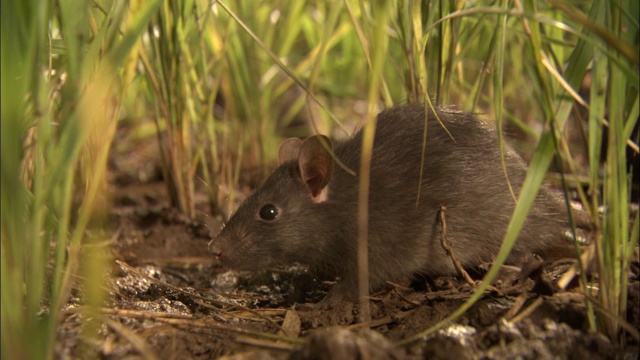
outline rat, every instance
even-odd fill
[[[420,104],[407,104],[386,109],[378,115],[370,170],[369,219],[368,239],[370,291],[378,290],[388,281],[398,281],[417,274],[433,276],[455,274],[456,270],[441,245],[441,223],[438,216],[442,205],[446,207],[447,238],[465,269],[492,261],[498,252],[515,206],[515,199],[509,189],[502,165],[497,130],[473,114],[444,109],[431,110]],[[324,135],[315,135],[305,139],[287,139],[279,149],[279,166],[240,206],[209,245],[209,251],[228,267],[241,270],[260,270],[271,266],[298,263],[306,264],[319,274],[341,278],[321,302],[328,303],[357,299],[358,175],[363,134],[361,129],[347,140],[333,143]],[[512,264],[530,253],[543,254],[561,240],[569,225],[567,207],[560,195],[542,186],[507,262]],[[526,174],[527,165],[512,147],[504,144],[505,160],[509,181],[517,197]],[[428,114],[427,125],[426,151],[423,158],[425,110]]]

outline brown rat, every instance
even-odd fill
[[[369,271],[371,290],[379,289],[386,281],[395,281],[417,274],[441,275],[456,273],[451,261],[440,245],[441,226],[436,216],[442,204],[446,207],[447,237],[463,266],[470,268],[493,260],[500,246],[515,205],[503,172],[496,132],[490,125],[467,113],[438,110],[438,115],[451,135],[444,130],[430,110],[421,195],[416,207],[423,146],[424,105],[404,105],[385,110],[378,117],[370,175],[369,224]],[[323,301],[330,302],[355,299],[357,295],[357,222],[358,178],[337,165],[323,143],[332,146],[326,137],[319,135],[304,140],[290,139],[281,145],[279,167],[240,207],[210,245],[210,250],[223,264],[236,269],[258,270],[269,266],[296,262],[308,265],[320,273],[341,278]],[[559,243],[568,225],[566,208],[560,196],[542,187],[508,260],[511,264],[528,253],[541,253]],[[333,152],[348,168],[358,172],[363,134],[361,130],[348,140],[334,144]],[[519,192],[527,171],[525,163],[511,148],[505,146],[507,173],[514,191]]]

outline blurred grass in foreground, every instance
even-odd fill
[[[120,109],[120,98],[126,87],[120,76],[128,73],[122,66],[159,1],[148,2],[132,13],[123,1],[104,2],[99,6],[83,1],[26,1],[22,2],[2,2],[2,122],[2,177],[2,358],[15,359],[44,359],[53,357],[53,343],[62,308],[67,302],[72,288],[83,285],[86,304],[101,306],[102,291],[101,281],[105,267],[104,253],[96,246],[85,248],[85,244],[98,244],[107,239],[102,230],[108,209],[105,176],[107,154],[114,134]],[[93,332],[89,326],[87,336],[96,336]]]
[[[108,207],[105,184],[105,161],[118,119],[124,114],[133,119],[151,118],[155,121],[167,188],[174,205],[193,218],[196,212],[194,195],[200,183],[208,190],[210,210],[229,213],[241,172],[258,166],[265,177],[281,135],[298,124],[327,133],[346,131],[336,120],[376,113],[376,109],[396,103],[422,101],[483,113],[501,128],[507,126],[537,140],[529,174],[498,263],[504,260],[552,160],[557,154],[569,180],[588,174],[588,191],[580,194],[598,229],[594,251],[598,272],[597,310],[589,306],[590,326],[616,339],[620,334],[620,319],[625,317],[628,266],[638,235],[638,222],[629,229],[630,180],[624,150],[638,146],[629,139],[638,120],[638,1],[551,2],[525,1],[392,1],[384,4],[386,21],[369,1],[225,1],[214,3],[202,0],[124,1],[40,1],[2,2],[2,156],[2,358],[49,358],[61,310],[78,278],[84,278],[88,303],[99,304],[103,259],[99,246],[83,248],[84,243],[99,244],[109,236],[102,231]],[[586,118],[567,128],[568,133],[588,130],[582,149],[588,156],[586,165],[577,161],[572,145],[562,131],[577,107],[588,110]],[[587,70],[593,79],[587,88],[588,102],[578,98]],[[601,204],[606,210],[601,219],[596,215]],[[583,280],[583,287],[588,294],[593,286]],[[90,259],[79,259],[84,248]],[[365,102],[365,112],[356,105]]]

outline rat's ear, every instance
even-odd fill
[[[309,189],[315,202],[321,202],[326,200],[327,193],[326,188],[332,175],[334,161],[331,154],[332,150],[331,141],[326,136],[320,135],[316,135],[310,137],[303,141],[298,154],[298,168],[300,176]]]
[[[280,145],[279,152],[279,163],[280,165],[286,162],[298,159],[299,150],[302,144],[301,140],[297,138],[288,138]]]

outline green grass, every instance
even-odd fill
[[[352,122],[350,104],[365,100],[369,120],[382,107],[404,102],[427,102],[437,105],[456,105],[464,110],[483,113],[501,129],[508,124],[537,141],[528,175],[497,263],[505,260],[536,194],[556,153],[568,164],[566,179],[588,174],[589,190],[582,195],[597,227],[594,255],[598,276],[597,306],[589,308],[590,327],[614,338],[621,338],[620,318],[625,318],[627,269],[638,234],[638,223],[629,228],[630,187],[624,154],[639,113],[638,78],[638,1],[477,1],[472,3],[461,1],[224,1],[216,3],[200,0],[131,1],[47,1],[2,2],[2,120],[1,124],[2,280],[2,358],[50,358],[61,308],[73,287],[84,286],[89,304],[99,304],[101,290],[96,287],[106,262],[99,245],[111,235],[104,232],[109,205],[105,180],[107,155],[119,120],[124,117],[135,124],[148,117],[155,121],[167,188],[174,205],[190,216],[195,216],[195,191],[202,184],[208,193],[211,212],[230,212],[241,170],[258,167],[263,178],[268,174],[282,134],[298,118],[306,119],[308,128],[345,132],[344,122]],[[591,74],[586,150],[589,164],[576,164],[562,133],[576,103],[575,96],[588,69]],[[606,162],[600,164],[602,137],[607,136]],[[360,207],[363,228],[366,224],[366,206]],[[595,215],[601,205],[607,209],[601,218]],[[87,262],[79,259],[82,252],[91,256]]]
[[[125,89],[118,76],[114,76],[130,53],[149,17],[157,7],[158,1],[150,2],[134,13],[120,3],[104,4],[105,13],[85,2],[61,1],[52,6],[46,1],[2,2],[2,5],[2,215],[2,357],[17,359],[43,359],[52,357],[53,342],[63,305],[67,303],[71,289],[79,284],[77,278],[85,278],[86,302],[98,305],[101,295],[99,278],[104,269],[102,257],[92,251],[83,251],[84,245],[105,239],[100,230],[108,210],[107,206],[105,174],[107,156],[120,112],[119,100]]]

